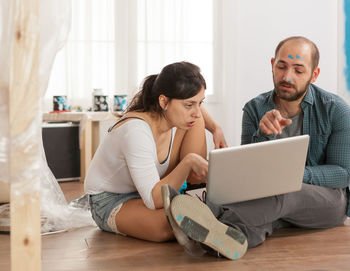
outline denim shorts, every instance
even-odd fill
[[[132,199],[141,198],[138,192],[136,191],[129,193],[121,193],[103,192],[93,195],[89,195],[89,202],[90,208],[92,215],[92,217],[100,229],[111,232],[119,233],[125,235],[119,232],[115,222],[115,218],[120,209],[125,202]]]

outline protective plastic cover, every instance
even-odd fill
[[[0,3],[0,42],[1,46],[0,53],[0,159],[0,203],[9,201],[9,191],[10,183],[21,183],[20,177],[10,179],[10,170],[9,157],[10,149],[16,148],[31,149],[31,146],[21,146],[21,144],[27,144],[25,140],[10,140],[9,133],[9,96],[11,52],[11,41],[14,34],[14,19],[11,10],[14,7],[13,0],[2,0]],[[40,163],[36,162],[29,168],[25,171],[21,173],[25,181],[30,174],[32,169],[40,167],[40,187],[32,187],[26,183],[21,184],[22,188],[30,190],[36,189],[40,191],[41,199],[42,233],[64,230],[90,225],[96,225],[93,220],[86,204],[80,209],[81,204],[75,204],[76,201],[68,204],[61,189],[47,164],[43,148],[41,148],[41,159]],[[41,100],[43,98],[47,89],[49,78],[54,60],[57,53],[65,44],[69,32],[70,24],[70,18],[71,4],[70,0],[39,0],[39,88]],[[25,131],[19,138],[24,139],[40,134],[38,138],[42,142],[40,123],[42,118],[42,113],[40,109],[38,115],[33,122],[28,127]]]

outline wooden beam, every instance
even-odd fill
[[[13,31],[10,68],[9,103],[10,157],[11,202],[11,270],[41,270],[41,247],[40,224],[40,138],[41,118],[39,114],[40,95],[38,78],[39,52],[39,0],[11,0]]]
[[[83,129],[81,133],[80,139],[80,143],[81,171],[81,181],[84,182],[86,175],[88,169],[92,158],[92,120],[88,118],[86,119],[81,121],[80,124],[83,127],[80,129]],[[83,126],[82,124],[83,121]]]

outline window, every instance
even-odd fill
[[[52,72],[46,97],[48,99],[55,95],[68,95],[68,103],[74,105],[79,104],[86,108],[91,106],[91,95],[94,88],[99,88],[111,98],[114,94],[135,94],[141,82],[146,76],[159,72],[163,66],[176,61],[189,61],[199,66],[207,82],[207,96],[218,94],[214,87],[214,72],[217,60],[214,56],[214,37],[213,32],[216,6],[221,1],[205,0],[79,0],[71,1],[72,9],[72,20],[71,29],[67,43],[57,55]]]
[[[138,0],[137,3],[137,54],[138,70],[137,79],[139,83],[146,76],[150,74],[159,73],[162,67],[173,62],[180,61],[189,61],[199,66],[207,82],[207,94],[213,94],[213,0]]]
[[[67,95],[69,101],[91,106],[91,96],[94,88],[98,88],[103,90],[107,94],[113,95],[115,87],[115,47],[114,0],[75,0],[71,2],[71,27],[69,36],[66,44],[62,50],[57,54],[46,95],[47,98],[57,95]]]

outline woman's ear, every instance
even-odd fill
[[[162,94],[159,96],[159,104],[163,110],[166,110],[168,102],[168,98]]]

